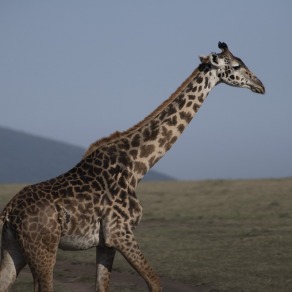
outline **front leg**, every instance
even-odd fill
[[[99,292],[108,292],[109,290],[109,282],[112,268],[116,250],[113,248],[111,248],[103,246],[97,246],[96,249],[96,291]]]
[[[124,236],[119,236],[122,233],[118,232],[119,235],[116,234],[112,234],[109,240],[106,240],[106,245],[115,247],[122,254],[129,263],[143,278],[146,282],[148,286],[149,291],[154,292],[162,292],[162,287],[160,281],[160,279],[153,269],[149,264],[146,259],[139,247],[137,242],[132,232],[130,231],[126,231]]]

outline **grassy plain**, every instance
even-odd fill
[[[288,292],[292,290],[292,178],[287,179],[253,180],[222,180],[175,182],[153,182],[141,183],[137,192],[144,209],[143,218],[135,233],[141,248],[149,261],[166,284],[166,291],[223,291]],[[76,252],[59,252],[54,275],[56,291],[93,291],[95,275],[95,249]],[[111,284],[111,291],[147,291],[146,286],[122,257],[118,254],[115,261],[113,278]],[[18,185],[0,185],[0,209],[22,186]],[[32,287],[32,279],[27,268],[19,277],[12,291],[26,291]]]

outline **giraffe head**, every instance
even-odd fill
[[[218,83],[222,82],[232,86],[244,88],[248,88],[254,92],[263,94],[265,92],[265,88],[263,84],[247,67],[241,59],[234,56],[229,50],[227,45],[223,42],[219,42],[218,47],[223,51],[219,54],[213,53],[206,57],[200,57],[201,62],[210,64],[216,71],[217,76],[219,79]]]

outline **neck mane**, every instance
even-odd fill
[[[138,174],[136,176],[139,181],[144,175],[171,147],[195,115],[206,97],[212,88],[217,84],[218,80],[214,71],[208,63],[201,63],[173,94],[151,113],[138,123],[124,132],[116,132],[107,137],[100,139],[90,145],[83,158],[86,158],[97,150],[109,147],[113,147],[127,151],[135,162]]]

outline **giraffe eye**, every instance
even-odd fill
[[[240,69],[240,65],[234,65],[233,68],[235,70],[239,70]]]

